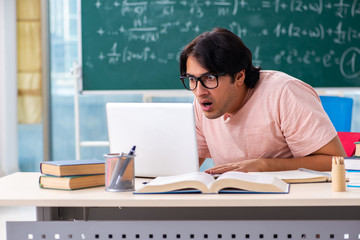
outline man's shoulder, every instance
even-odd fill
[[[277,89],[281,89],[285,87],[286,86],[292,85],[297,86],[306,86],[306,88],[312,88],[311,86],[299,79],[286,73],[280,71],[270,70],[263,70],[261,71],[260,72],[260,83],[262,83],[258,85],[263,85],[263,87]]]
[[[271,70],[261,70],[260,72],[260,76],[258,84],[256,87],[256,91],[261,92],[265,94],[268,92],[272,92],[272,94],[275,94],[275,92],[282,92],[282,91],[286,85],[294,81],[299,81],[299,80],[283,72]]]
[[[260,73],[260,79],[267,80],[275,81],[276,80],[280,81],[285,83],[289,81],[293,81],[295,80],[299,81],[300,80],[286,73],[280,71],[272,70],[261,70]]]

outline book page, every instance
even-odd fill
[[[172,176],[170,176],[158,177],[148,183],[148,185],[164,185],[169,184],[186,181],[197,181],[201,182],[207,186],[208,188],[215,179],[209,174],[202,172],[190,172],[192,173],[188,173]]]
[[[209,193],[209,186],[216,180],[211,175],[203,172],[193,172],[172,176],[158,177],[136,190],[135,193],[174,193],[180,190],[182,191],[192,189],[198,190],[203,193]]]
[[[360,158],[358,157],[348,157],[350,158],[346,158],[344,159],[345,169],[348,170],[360,170]]]
[[[251,174],[242,172],[227,172],[225,173],[224,173],[217,178],[220,179],[218,180],[227,178],[228,179],[238,179],[250,182],[259,183],[272,183],[273,179],[273,176],[270,176],[265,174],[261,174],[255,173]]]
[[[267,175],[263,174],[252,174],[241,172],[237,172],[227,172],[218,177],[216,181],[212,185],[211,190],[216,193],[222,189],[229,188],[243,189],[244,190],[258,192],[288,192],[288,184],[282,180],[274,176]]]

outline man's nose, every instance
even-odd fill
[[[205,95],[209,93],[208,89],[203,86],[200,81],[197,84],[197,86],[195,90],[193,91],[196,96],[200,96]]]

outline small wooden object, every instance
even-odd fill
[[[332,191],[335,192],[345,192],[346,190],[346,180],[345,173],[344,158],[339,156],[334,156],[332,159]]]

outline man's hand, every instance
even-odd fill
[[[216,166],[205,171],[206,173],[215,174],[219,174],[229,171],[254,172],[269,171],[274,171],[295,170],[299,168],[305,168],[314,170],[319,171],[331,171],[331,162],[332,156],[341,156],[346,157],[346,153],[337,135],[331,141],[321,148],[313,153],[307,156],[298,158],[260,158],[247,160],[243,160],[223,165]]]
[[[264,159],[258,158],[260,159],[256,159],[244,160],[239,162],[235,162],[217,166],[209,169],[205,170],[206,173],[213,174],[220,174],[229,171],[253,172],[255,172],[265,171],[266,168]]]

